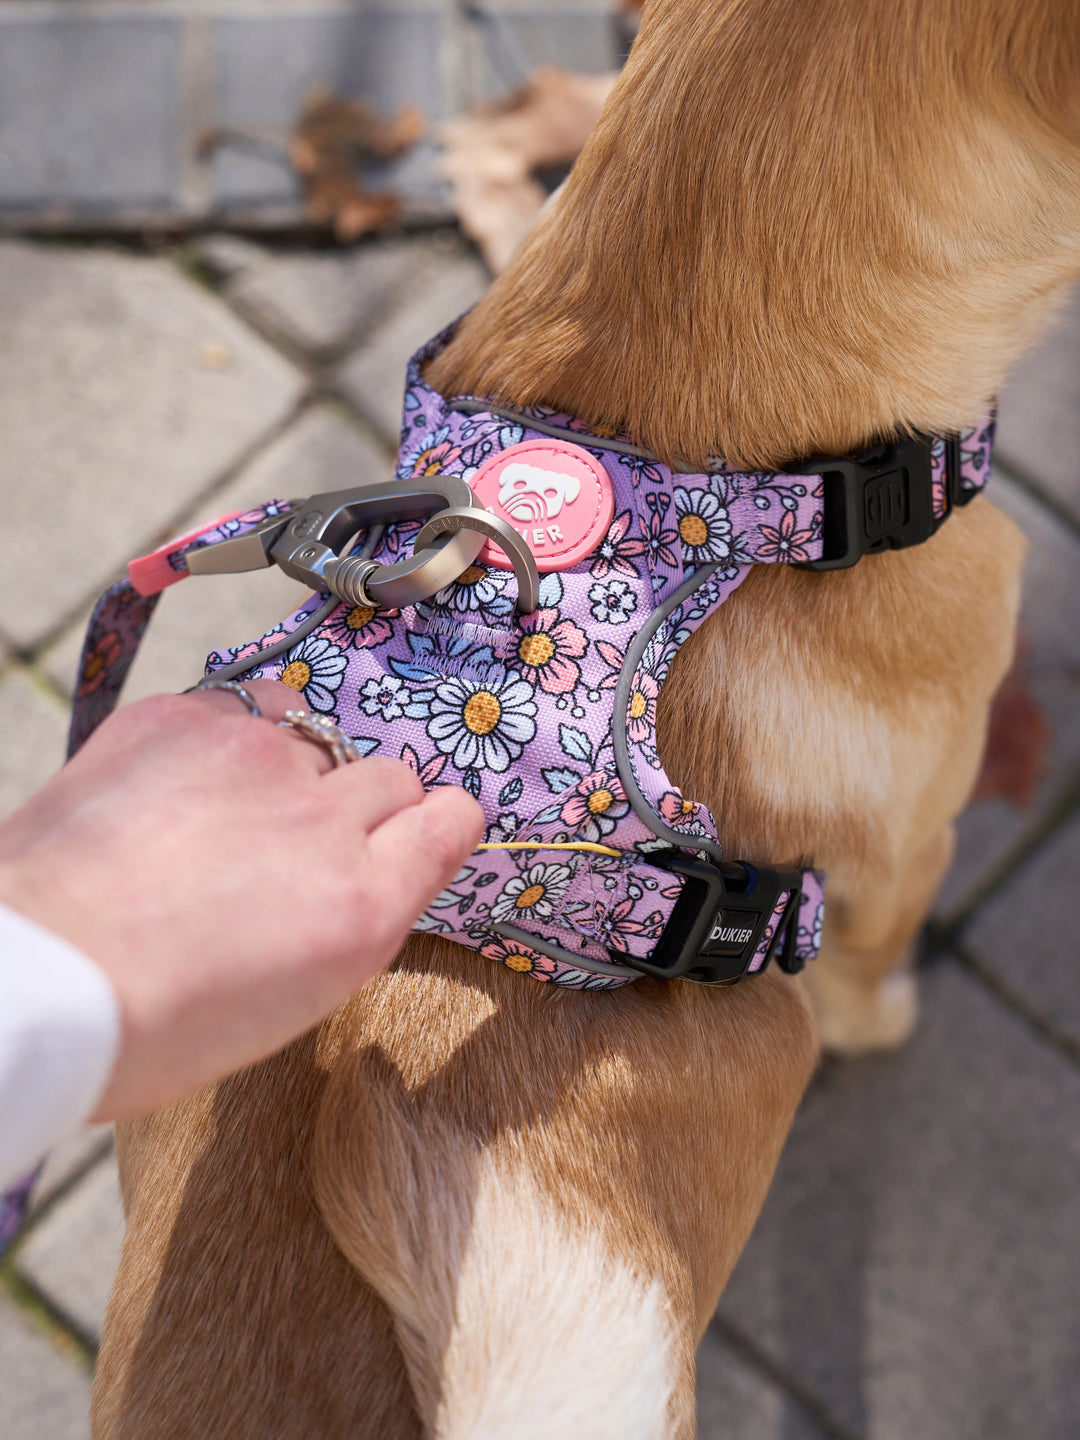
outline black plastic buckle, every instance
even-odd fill
[[[824,572],[851,567],[865,555],[919,544],[930,538],[938,526],[933,515],[931,441],[925,437],[878,445],[858,456],[843,458],[814,458],[786,467],[789,472],[824,476],[823,534],[825,551],[821,559],[801,563],[800,568]],[[955,452],[947,460],[949,496],[959,491],[959,463]]]
[[[801,872],[737,863],[715,864],[674,851],[653,857],[652,863],[685,879],[683,890],[649,961],[621,954],[616,958],[650,976],[663,979],[685,978],[707,984],[733,984],[746,974],[783,891],[791,892],[758,974],[776,954],[781,967],[790,974],[802,970],[803,963],[795,954],[798,909],[801,897]]]

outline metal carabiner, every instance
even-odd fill
[[[189,552],[186,563],[191,574],[228,573],[278,565],[285,573],[318,591],[327,590],[350,603],[372,604],[377,608],[396,608],[427,598],[453,581],[477,558],[486,536],[473,530],[461,530],[390,565],[339,554],[341,549],[359,531],[375,525],[429,517],[445,509],[479,509],[479,503],[467,483],[458,477],[439,474],[318,495],[296,502],[289,514],[269,518],[248,534]]]

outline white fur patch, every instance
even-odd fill
[[[480,1178],[469,1243],[457,1278],[455,1320],[442,1367],[443,1389],[434,1433],[441,1440],[542,1440],[566,1436],[578,1440],[660,1440],[670,1432],[668,1405],[673,1382],[670,1332],[661,1285],[635,1277],[625,1261],[609,1252],[598,1233],[573,1230],[526,1173],[490,1163]]]

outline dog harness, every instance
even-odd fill
[[[645,975],[727,984],[762,971],[773,957],[790,973],[818,954],[825,877],[811,869],[775,868],[766,857],[722,857],[714,816],[671,784],[657,751],[656,714],[662,684],[681,645],[734,591],[756,563],[784,563],[822,570],[851,566],[863,555],[921,542],[986,483],[993,421],[956,436],[886,442],[856,458],[802,461],[793,472],[737,472],[718,460],[703,473],[676,472],[625,438],[592,434],[573,417],[541,406],[513,412],[472,397],[443,398],[424,383],[423,368],[453,338],[455,324],[418,352],[408,367],[400,450],[394,480],[227,516],[142,558],[99,601],[84,647],[71,738],[73,752],[112,708],[161,590],[191,574],[277,565],[311,585],[314,596],[258,640],[208,656],[207,675],[284,680],[369,753],[403,759],[426,785],[460,785],[481,803],[486,819],[484,843],[413,928],[459,942],[508,967],[571,988],[606,990]]]

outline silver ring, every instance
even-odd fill
[[[210,679],[200,682],[183,693],[195,693],[199,691],[214,690],[226,691],[237,696],[244,704],[254,718],[260,718],[262,713],[257,702],[250,692],[236,681]]]
[[[511,561],[518,585],[517,609],[526,615],[534,612],[538,605],[539,576],[534,555],[522,538],[506,521],[479,506],[467,507],[448,507],[428,520],[416,536],[414,546],[417,551],[431,543],[436,537],[447,534],[458,534],[462,531],[474,531],[498,544]]]
[[[326,749],[332,757],[336,767],[360,760],[363,754],[354,741],[335,724],[326,717],[299,710],[287,710],[279,724],[282,728],[293,728],[299,731],[303,736]]]

